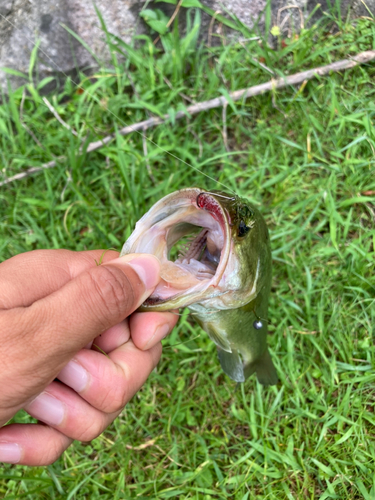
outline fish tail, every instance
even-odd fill
[[[278,376],[269,352],[267,349],[262,356],[255,362],[244,365],[240,355],[236,350],[232,350],[232,352],[225,351],[218,347],[218,355],[221,366],[224,372],[233,380],[237,382],[243,382],[251,375],[255,372],[258,380],[263,385],[276,385],[278,382]]]
[[[263,385],[276,385],[278,382],[278,376],[269,352],[267,348],[263,355],[257,361],[250,364],[244,367],[244,372],[245,378],[246,378],[256,371],[257,378],[259,382]]]

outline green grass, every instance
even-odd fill
[[[20,499],[144,498],[219,499],[375,499],[375,374],[374,365],[375,227],[375,70],[374,63],[312,81],[299,88],[290,88],[227,106],[228,144],[224,146],[222,110],[215,110],[147,131],[147,156],[139,134],[121,137],[89,156],[80,146],[149,116],[176,112],[189,104],[182,96],[198,101],[267,81],[271,74],[257,63],[262,62],[276,74],[290,74],[347,57],[363,50],[375,49],[375,23],[370,19],[361,19],[350,25],[338,21],[338,31],[331,35],[331,17],[272,50],[257,40],[208,48],[197,43],[198,21],[192,14],[188,38],[181,41],[176,26],[157,48],[144,36],[137,50],[108,37],[113,56],[113,68],[102,67],[91,80],[80,74],[83,92],[69,80],[62,92],[48,97],[63,119],[78,132],[78,138],[61,126],[42,102],[39,88],[29,81],[22,105],[23,88],[13,92],[0,107],[0,159],[3,174],[11,175],[65,154],[69,157],[55,168],[3,187],[0,192],[0,259],[38,248],[67,248],[77,250],[115,247],[119,249],[139,217],[161,197],[177,189],[194,185],[211,189],[219,186],[175,158],[181,159],[259,205],[269,225],[272,241],[274,278],[270,309],[271,351],[281,380],[278,387],[263,388],[252,377],[236,391],[234,383],[222,374],[213,345],[185,312],[173,334],[164,341],[164,353],[157,370],[112,426],[91,444],[75,443],[54,466],[35,468],[4,466],[0,473],[0,497]],[[29,418],[21,413],[19,422]]]

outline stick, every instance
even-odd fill
[[[183,0],[179,0],[179,1],[174,12],[168,22],[166,26],[168,29],[172,23],[177,15],[179,11],[182,4]],[[160,36],[159,34],[155,40],[154,40],[153,44],[156,45],[160,38]]]
[[[253,96],[260,95],[272,90],[302,83],[315,77],[327,75],[331,71],[336,72],[352,68],[358,65],[366,63],[375,59],[375,50],[361,52],[351,59],[346,59],[324,66],[316,68],[278,79],[273,79],[266,83],[235,91],[229,94],[233,101],[243,100]],[[217,108],[222,106],[229,101],[223,96],[186,107],[186,111],[180,111],[176,113],[175,119],[180,119],[186,116],[194,115],[207,110]],[[119,130],[119,134],[123,136],[127,135],[133,132],[140,131],[144,132],[148,129],[166,122],[170,117],[167,113],[163,118],[159,117],[154,117],[125,127]],[[52,168],[57,165],[57,161],[55,160],[42,165],[39,167],[34,167],[8,178],[0,183],[0,187],[12,182],[29,176],[48,168]],[[115,138],[115,133],[96,141],[88,144],[87,153],[100,149]],[[58,157],[59,162],[67,158],[62,157]]]
[[[46,169],[53,168],[57,165],[57,162],[54,160],[39,166],[41,167],[32,167],[30,168],[26,171],[15,175],[9,178],[4,181],[0,182],[0,187],[16,180],[19,180],[39,172]],[[66,157],[59,157],[60,160],[66,160]]]
[[[45,96],[44,98],[43,96],[43,101],[46,105],[50,111],[55,117],[59,122],[62,125],[67,129],[73,133],[77,138],[78,136],[78,135],[76,131],[68,124],[62,119],[56,110],[50,103]]]

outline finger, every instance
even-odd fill
[[[0,286],[0,309],[9,309],[15,307],[26,307],[59,289],[72,279],[91,268],[95,267],[102,257],[103,264],[118,257],[118,252],[112,251],[98,250],[79,252],[75,252],[67,250],[36,250],[17,255],[1,263],[0,268],[1,281]]]
[[[129,322],[130,322],[132,340],[136,346],[142,350],[148,349],[152,347],[162,340],[166,335],[170,333],[178,320],[178,316],[173,313],[157,313],[145,312],[139,313],[135,312],[127,319],[111,328],[95,339],[93,343],[95,351],[96,348],[107,353],[112,351],[128,341],[130,337],[130,333]]]
[[[159,280],[159,262],[154,256],[137,254],[122,257],[81,274],[56,292],[24,309],[19,308],[0,312],[2,317],[3,337],[6,341],[0,347],[0,358],[6,359],[5,353],[12,352],[12,359],[22,359],[27,361],[21,365],[9,363],[6,370],[0,372],[0,387],[6,386],[15,407],[18,402],[14,400],[13,394],[19,394],[20,385],[24,394],[20,395],[21,401],[25,394],[32,396],[35,388],[35,396],[49,383],[74,355],[79,350],[101,333],[120,322],[137,308],[153,290]],[[13,382],[13,387],[9,387],[9,381]]]
[[[24,408],[30,415],[47,425],[57,430],[71,439],[82,441],[90,441],[98,437],[117,416],[122,408],[117,411],[110,414],[102,412],[92,406],[84,400],[74,391],[65,385],[58,382],[52,382],[43,392],[28,405]]]
[[[90,377],[88,386],[79,395],[69,387],[59,382],[53,382],[33,401],[24,408],[32,416],[55,428],[71,438],[83,441],[89,441],[97,437],[118,415],[126,404],[141,387],[151,372],[160,356],[161,349],[159,345],[149,351],[145,352],[137,350],[130,341],[121,354],[117,351],[117,355],[121,360],[121,364],[117,365],[101,353],[86,351],[82,357],[81,366],[85,364]],[[89,365],[95,369],[90,372]]]
[[[58,431],[42,424],[11,424],[0,429],[0,462],[33,466],[49,465],[56,461],[72,442],[72,440]]]
[[[93,344],[93,350],[98,349],[107,353],[112,351],[128,341],[130,337],[130,331],[128,322],[128,318],[107,330],[102,334],[94,339]]]
[[[120,410],[142,386],[159,361],[161,354],[161,343],[146,351],[140,351],[130,339],[126,344],[122,345],[107,356],[95,351],[81,350],[58,375],[59,380],[76,391],[83,399],[102,412],[113,413]]]
[[[178,320],[178,315],[172,312],[166,312],[162,313],[158,312],[149,312],[137,313],[137,312],[130,316],[129,321],[132,340],[137,347],[142,350],[147,350],[157,344],[171,332]]]

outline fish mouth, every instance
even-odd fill
[[[157,202],[138,222],[134,231],[124,245],[121,255],[132,253],[151,253],[159,259],[161,266],[161,280],[152,294],[143,304],[142,310],[165,310],[177,307],[184,307],[222,293],[223,278],[230,253],[230,218],[228,212],[223,208],[216,195],[197,188],[190,188],[170,194]]]

